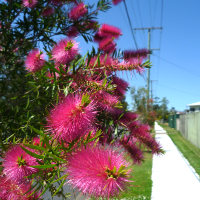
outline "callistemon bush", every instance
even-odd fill
[[[128,50],[117,52],[116,47],[117,39],[123,34],[119,28],[107,24],[99,25],[94,19],[92,14],[104,8],[100,7],[91,13],[92,6],[87,6],[82,2],[74,0],[53,0],[46,3],[40,14],[40,18],[49,18],[50,22],[53,17],[59,18],[59,9],[63,9],[66,2],[69,6],[65,13],[69,21],[64,25],[57,24],[62,27],[65,34],[56,44],[53,40],[44,48],[46,56],[44,60],[44,53],[37,48],[28,52],[25,61],[25,68],[33,78],[29,83],[34,87],[25,94],[32,96],[37,91],[37,98],[28,101],[27,106],[38,99],[38,108],[34,108],[40,113],[40,107],[46,107],[42,114],[43,120],[38,122],[39,129],[32,126],[32,120],[37,121],[37,117],[26,111],[29,119],[24,127],[29,127],[32,132],[37,133],[38,137],[31,139],[28,143],[28,137],[24,139],[24,144],[13,139],[15,144],[4,153],[2,164],[3,169],[0,178],[0,185],[2,189],[0,193],[0,199],[33,199],[27,189],[31,184],[34,192],[41,191],[41,195],[50,190],[52,196],[63,195],[61,187],[68,184],[82,193],[94,198],[110,198],[116,196],[130,185],[131,172],[128,167],[132,164],[141,163],[144,157],[141,148],[141,144],[154,153],[160,153],[160,147],[151,134],[149,126],[141,123],[136,113],[128,111],[122,100],[125,98],[125,94],[128,89],[128,83],[118,76],[118,72],[126,71],[142,73],[150,65],[145,60],[150,52],[146,49],[136,50]],[[79,54],[81,50],[75,37],[81,35],[89,41],[98,42],[98,51],[94,49],[84,57]],[[36,0],[28,1],[23,0],[23,8],[28,12],[33,12],[42,6],[41,2]],[[133,162],[126,162],[127,154],[131,157]],[[123,0],[112,0],[113,4],[116,5]],[[44,98],[48,98],[48,106],[44,102]],[[100,4],[111,5],[108,1]],[[56,189],[55,183],[60,184]],[[86,34],[90,34],[89,40]],[[25,188],[25,184],[30,185]]]

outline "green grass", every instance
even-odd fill
[[[130,180],[134,181],[131,185],[126,191],[122,193],[118,199],[135,200],[150,200],[151,198],[151,194],[152,182],[151,178],[152,168],[152,155],[153,154],[145,152],[147,153],[144,153],[145,161],[140,165],[133,165],[132,168],[132,179]]]
[[[186,159],[187,159],[191,166],[195,169],[196,173],[200,176],[200,149],[195,146],[183,137],[180,133],[180,132],[174,129],[169,127],[168,125],[164,124],[160,124],[167,132],[169,136],[172,140],[174,143],[182,153]]]

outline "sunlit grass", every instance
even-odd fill
[[[140,165],[133,165],[132,168],[132,176],[131,180],[133,181],[132,186],[128,187],[128,189],[124,192],[122,193],[118,199],[134,200],[150,200],[151,198],[152,180],[151,181],[152,165],[152,155],[153,154],[145,152],[147,153],[144,153],[145,161]]]

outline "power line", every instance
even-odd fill
[[[126,2],[125,0],[123,1],[124,3],[125,9],[128,19],[130,28],[132,35],[135,45],[136,49],[138,49],[138,47],[134,33],[132,27],[133,27],[131,22],[127,7]]]
[[[139,16],[140,21],[141,23],[141,27],[145,27],[143,26],[143,22],[141,12],[139,1],[140,2],[142,1],[138,0],[140,1],[136,0],[136,4]],[[144,42],[145,40],[145,36],[146,38],[145,32],[143,29],[142,34],[143,32]]]
[[[164,11],[164,0],[161,0],[160,11],[160,26],[163,27],[163,23]],[[161,51],[159,51],[158,63],[157,72],[157,79],[159,79],[159,75],[160,61],[160,55]],[[161,49],[162,41],[163,34],[163,30],[161,30],[160,32],[159,45],[160,50]]]
[[[140,20],[138,20],[138,17],[137,17],[135,9],[133,5],[134,1],[135,0],[131,0],[130,3],[131,6],[130,7],[134,16],[135,23],[138,28],[139,26],[142,27],[142,23],[141,25]],[[144,34],[139,34],[140,36],[141,42],[142,40],[143,45],[145,45],[145,38]]]
[[[125,22],[127,26],[129,26],[129,22],[128,24],[127,19],[126,17],[123,9],[122,4],[119,5],[120,9],[121,13],[122,13],[123,19]]]
[[[153,24],[154,24],[156,17],[157,11],[156,13],[158,2],[157,4],[157,0],[154,0],[153,13]]]
[[[150,22],[150,26],[153,26],[153,24],[152,20],[153,22],[152,17],[151,5],[151,1],[150,0],[148,1],[149,9],[149,14],[150,18],[149,16]]]
[[[163,15],[164,11],[164,0],[161,0],[161,15],[160,22],[160,26],[163,27],[163,17],[164,13]],[[159,45],[161,49],[162,34],[162,30],[160,33],[160,38]]]
[[[200,97],[200,95],[194,93],[190,93],[190,92],[179,89],[166,85],[162,84],[158,83],[160,84],[157,83],[157,85],[163,87],[168,88],[172,90],[175,90],[179,92],[191,95],[198,97],[196,96]]]
[[[199,75],[197,71],[196,73],[194,72],[193,72],[187,68],[184,67],[173,62],[159,56],[155,54],[151,54],[156,57],[157,57],[165,62],[170,64],[182,70],[184,70],[188,72],[193,75],[198,76],[196,77],[200,77],[200,73]]]

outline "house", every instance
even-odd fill
[[[200,110],[200,102],[196,102],[196,103],[189,104],[186,106],[189,106],[189,111],[192,112],[199,112]]]

